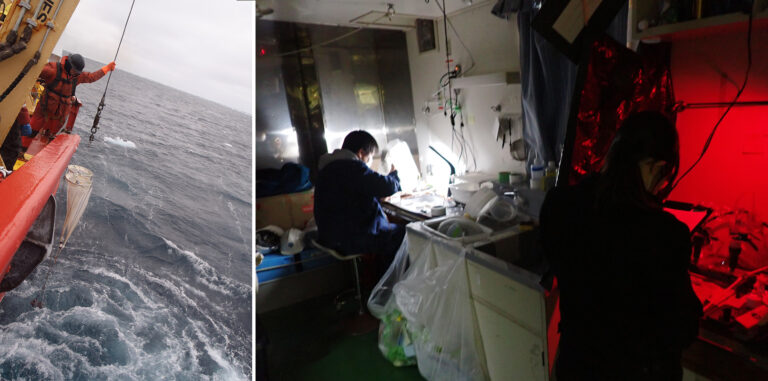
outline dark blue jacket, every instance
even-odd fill
[[[320,241],[334,248],[353,250],[359,249],[350,247],[350,242],[390,232],[394,226],[388,222],[379,202],[379,198],[390,196],[400,190],[399,179],[396,171],[386,176],[372,170],[353,153],[348,150],[341,149],[322,156],[319,162],[320,170],[315,188],[314,210]]]

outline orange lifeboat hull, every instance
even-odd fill
[[[24,165],[5,179],[0,182],[0,282],[8,272],[14,255],[49,198],[57,192],[61,178],[80,142],[80,137],[76,135],[60,135]],[[2,299],[4,292],[0,297]]]

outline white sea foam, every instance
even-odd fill
[[[25,369],[34,369],[33,374],[41,376],[45,379],[58,380],[71,379],[74,374],[86,375],[92,379],[166,379],[171,375],[195,377],[201,371],[196,362],[184,358],[184,353],[192,353],[194,358],[198,359],[201,353],[195,353],[195,342],[182,337],[164,336],[161,349],[146,353],[143,348],[149,338],[135,334],[148,328],[172,331],[179,323],[188,324],[189,320],[177,321],[180,311],[172,307],[143,308],[130,314],[135,318],[129,322],[122,322],[103,310],[105,300],[97,297],[94,305],[89,307],[77,306],[60,311],[48,309],[33,309],[31,313],[37,316],[8,324],[6,334],[0,336],[0,363],[24,364]],[[99,352],[99,358],[110,349],[95,338],[82,333],[93,329],[97,332],[115,333],[117,342],[125,348],[124,358],[128,359],[128,363],[95,364],[82,354],[83,348],[90,348]],[[206,315],[204,322],[193,321],[198,328],[213,325],[216,333],[211,334],[190,325],[185,330],[193,329],[197,333],[194,337],[208,348],[214,339],[227,330],[225,326],[218,325]],[[107,270],[96,269],[86,266],[86,271],[126,282],[124,277],[111,273]],[[179,295],[180,289],[171,282],[154,277],[153,281],[161,281],[156,286],[167,288],[175,295]],[[100,282],[90,284],[97,294],[105,295],[109,286]],[[41,331],[53,336],[47,339],[36,338]],[[142,278],[151,274],[138,268],[138,275]],[[192,308],[197,308],[189,298],[181,298]],[[220,370],[215,373],[203,379],[215,379]],[[132,289],[143,298],[150,295]],[[158,322],[165,322],[171,326],[158,327]],[[220,368],[227,369],[226,365],[216,361]],[[48,358],[57,358],[56,365]],[[227,379],[234,379],[227,373]],[[134,303],[127,303],[126,308]]]
[[[224,114],[213,106],[163,92],[156,86],[131,77],[136,86],[123,86],[127,101],[114,104],[113,122],[146,134],[139,150],[136,134],[113,132],[101,135],[102,149],[81,149],[75,158],[94,171],[94,192],[86,214],[55,266],[50,257],[19,288],[7,294],[0,306],[0,378],[7,380],[202,380],[239,380],[252,376],[249,329],[250,283],[240,277],[240,266],[250,266],[248,247],[239,241],[250,242],[245,219],[251,208],[242,205],[237,197],[249,187],[240,177],[227,176],[228,172],[190,177],[185,175],[200,159],[231,151],[235,168],[248,167],[248,157],[232,147],[239,142],[222,142],[222,147],[198,145],[188,151],[188,138],[215,140],[209,121],[222,118],[238,122],[231,127],[240,135],[249,133],[250,119],[246,116]],[[188,208],[198,203],[215,205],[211,222],[202,222],[212,234],[198,247],[169,233],[186,235],[185,222],[200,217]],[[39,296],[49,268],[53,270],[43,299],[45,309],[32,308],[29,301]],[[155,240],[158,234],[177,240],[183,251]],[[169,152],[185,163],[166,166]],[[83,87],[84,95],[102,96],[95,87]],[[201,113],[203,119],[188,118]]]
[[[55,320],[54,325],[41,321],[34,325],[24,324],[38,328],[29,330],[15,329],[0,338],[0,363],[24,364],[24,369],[34,369],[34,374],[47,380],[61,380],[72,379],[74,374],[87,375],[89,379],[166,379],[173,375],[192,376],[200,372],[195,362],[188,362],[183,359],[183,349],[193,348],[195,343],[176,337],[166,337],[166,348],[156,353],[144,353],[140,348],[145,341],[134,335],[134,331],[147,326],[154,326],[158,317],[152,316],[148,319],[142,319],[139,327],[119,327],[110,322],[112,318],[97,309],[78,307],[72,310],[56,312],[45,311],[41,314],[49,315],[46,320]],[[109,350],[98,341],[86,336],[80,336],[76,333],[69,334],[59,326],[62,321],[68,321],[70,326],[84,323],[83,327],[92,326],[94,321],[99,322],[107,328],[107,332],[116,328],[118,339],[127,349],[128,364],[112,363],[93,365],[89,358],[79,352],[85,347],[90,347],[99,352]],[[45,330],[56,334],[60,343],[55,345],[50,341],[30,336],[43,325],[49,326]],[[56,364],[51,362],[52,357],[57,359]],[[147,311],[150,315],[155,313]]]
[[[227,361],[219,350],[211,348],[206,345],[206,348],[210,357],[222,368],[214,374],[213,377],[214,380],[224,380],[228,381],[237,380],[242,380],[244,381],[248,379],[241,373],[243,372],[239,370],[228,361]]]
[[[214,375],[213,380],[247,380],[225,356],[220,349],[212,347],[210,338],[205,334],[200,322],[192,321],[192,328],[197,336],[204,345],[207,355],[221,368]]]
[[[199,290],[188,284],[183,280],[177,276],[173,274],[167,274],[166,276],[181,285],[182,287],[190,292],[195,295],[198,299],[202,299],[207,298],[207,297],[203,291]]]
[[[150,306],[154,307],[158,306],[154,303],[137,287],[131,281],[124,277],[114,273],[102,268],[89,268],[88,270],[95,274],[101,275],[107,277],[115,279],[128,285],[130,289],[134,292],[141,298],[142,302]]]
[[[204,290],[210,286],[204,283],[196,283],[201,290],[186,282],[177,274],[158,275],[134,264],[127,267],[115,262],[114,268],[78,264],[85,273],[64,285],[59,278],[52,279],[49,298],[58,295],[69,300],[86,286],[92,293],[93,305],[78,305],[59,310],[58,296],[48,300],[49,308],[28,310],[21,320],[4,326],[4,334],[0,336],[0,363],[19,369],[26,369],[36,376],[52,380],[65,380],[80,377],[91,379],[167,379],[173,376],[192,379],[237,381],[246,379],[246,369],[236,362],[240,353],[232,350],[227,323],[206,314],[184,314],[202,309],[197,304],[206,299]],[[209,283],[231,290],[239,284],[216,274],[214,270],[191,252],[185,252],[169,241],[169,248],[182,259],[191,262],[195,278],[210,278]],[[25,284],[17,291],[28,299],[39,289],[39,285]],[[60,273],[67,273],[80,262],[78,257],[58,262],[68,269],[58,269]],[[125,319],[104,308],[113,302],[118,304],[130,319]],[[155,293],[172,298],[174,303],[168,304],[155,300]],[[206,358],[214,363],[213,367],[201,368],[201,361]],[[114,292],[133,296],[125,300],[115,299]],[[126,269],[116,273],[113,269]]]
[[[53,346],[36,339],[24,341],[23,345],[14,345],[11,350],[3,351],[7,354],[0,356],[0,362],[8,362],[19,361],[25,363],[28,369],[35,369],[37,374],[45,379],[52,380],[65,380],[64,374],[50,361],[47,355],[57,347],[62,346]],[[40,348],[46,351],[40,353]]]
[[[199,309],[199,307],[195,300],[186,295],[183,289],[174,284],[169,280],[157,277],[148,272],[140,271],[146,278],[145,280],[149,283],[153,283],[160,287],[163,287],[171,291],[172,294],[177,297],[179,302],[184,302],[187,306],[192,308]]]
[[[109,137],[105,137],[104,140],[107,143],[111,144],[128,148],[136,148],[136,144],[133,142],[128,140],[124,140],[118,136],[114,137],[116,138]]]
[[[243,234],[243,231],[241,225],[240,220],[237,215],[237,211],[232,202],[231,201],[227,201],[227,205],[231,213],[234,218],[235,223],[238,229],[239,234],[243,240],[244,243],[247,244],[246,238]]]
[[[179,248],[176,244],[171,241],[161,237],[170,247],[186,257],[196,270],[197,270],[198,280],[213,290],[226,294],[230,294],[232,289],[241,292],[247,292],[249,287],[232,280],[226,277],[218,275],[213,267],[190,251]]]

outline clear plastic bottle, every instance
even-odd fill
[[[549,161],[547,167],[545,171],[545,180],[546,190],[550,190],[550,189],[554,188],[556,182],[558,171],[557,165],[556,165],[555,161]]]

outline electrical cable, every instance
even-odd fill
[[[450,72],[450,71],[442,75],[439,81],[439,88],[441,89],[447,86],[449,84],[443,84],[443,81],[447,76],[450,82],[450,76],[452,72]]]
[[[460,147],[460,157],[464,157],[467,161],[469,165],[470,151],[471,153],[469,146],[463,133],[464,122],[463,121],[463,110],[460,103],[459,99],[460,93],[460,89],[454,90],[455,94],[456,102],[456,107],[460,122],[458,131],[457,133],[455,128],[454,128]]]
[[[455,135],[456,133],[456,138],[459,144],[459,160],[460,162],[463,156],[464,156],[464,152],[465,150],[464,143],[461,139],[461,136],[457,133],[455,128],[453,129]]]
[[[670,192],[676,188],[679,184],[693,169],[701,160],[707,151],[719,126],[727,114],[734,106],[743,92],[747,84],[752,64],[752,52],[751,43],[753,19],[754,7],[753,7],[749,14],[747,41],[747,67],[745,76],[742,84],[733,100],[722,115],[713,128],[707,139],[699,156],[696,160],[675,182],[671,187]]]
[[[441,6],[438,0],[435,3],[443,15],[443,21],[446,55],[446,72],[440,77],[438,90],[433,95],[444,92],[446,87],[448,87],[448,95],[443,110],[444,116],[450,117],[451,129],[451,144],[450,149],[455,152],[455,148],[454,143],[458,144],[458,150],[459,152],[458,161],[465,157],[468,162],[471,155],[475,169],[477,168],[475,154],[463,133],[464,122],[463,117],[463,113],[459,104],[459,91],[452,88],[451,79],[455,77],[456,72],[451,70],[451,62],[450,53],[448,47],[448,35],[447,28],[450,26],[460,43],[467,52],[471,61],[470,67],[464,73],[471,71],[475,66],[475,62],[474,57],[461,38],[456,29],[448,18],[446,11],[445,0]],[[458,114],[460,121],[460,127],[458,132],[456,126],[456,118]],[[450,109],[450,116],[448,113]]]
[[[471,63],[468,69],[464,71],[465,74],[470,72],[475,66],[475,61],[471,51],[466,45],[461,38],[458,32],[453,25],[449,18],[447,22],[453,31],[457,38],[460,43],[467,52],[470,59]],[[444,9],[439,3],[439,1],[435,1],[435,4],[440,8],[441,12],[445,13]],[[446,34],[446,40],[447,38],[447,32]],[[447,50],[447,45],[446,48]]]
[[[281,57],[301,53],[319,47],[335,42],[357,33],[366,28],[363,27],[358,27],[358,28],[334,38],[323,42],[311,45],[311,46],[295,50],[274,55],[267,55],[264,57]],[[381,19],[387,16],[387,14],[385,14],[371,22],[371,24],[375,23]]]
[[[465,143],[467,147],[468,155],[468,159],[470,154],[473,162],[474,171],[475,170],[477,170],[476,157],[472,144],[469,144],[464,136],[463,131],[464,133],[464,127],[463,108],[459,107],[460,123],[460,132],[462,139]]]
[[[704,102],[690,103],[680,102],[680,106],[681,110],[692,109],[715,108],[719,108],[730,105],[730,102]],[[747,107],[768,106],[768,100],[761,101],[750,101],[738,102],[734,103],[734,107]]]
[[[450,67],[450,53],[448,47],[447,22],[447,15],[445,11],[445,0],[443,0],[443,6],[441,9],[443,14],[444,30],[445,49],[446,57],[446,70],[449,74],[451,72]],[[452,128],[455,128],[455,117],[453,109],[453,98],[451,82],[449,77],[448,84],[449,98],[449,102],[451,121]],[[440,1],[436,0],[436,3]]]
[[[475,59],[470,50],[463,41],[455,27],[447,16],[445,2],[441,5],[437,0],[435,3],[443,15],[444,32],[446,55],[446,73],[442,75],[439,81],[439,87],[438,91],[444,91],[445,87],[448,87],[448,99],[444,111],[445,116],[448,116],[447,109],[450,109],[451,135],[451,150],[454,151],[454,140],[459,146],[459,160],[464,158],[468,161],[472,158],[474,168],[477,168],[475,154],[463,133],[464,122],[463,117],[463,112],[459,103],[459,95],[457,90],[455,95],[452,87],[451,82],[453,72],[450,66],[450,55],[448,47],[448,36],[447,27],[450,26],[459,42],[467,52],[471,62],[469,68],[464,71],[464,73],[470,72],[475,66]],[[460,119],[460,126],[458,132],[456,128],[456,119],[457,113]],[[444,82],[447,76],[447,83]]]

